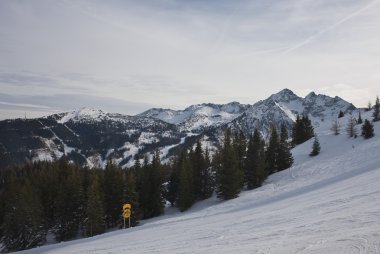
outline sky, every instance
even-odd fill
[[[133,115],[153,107],[181,109],[193,104],[209,102],[214,103],[226,103],[234,101],[251,105],[287,87],[300,96],[305,96],[312,91],[332,96],[339,96],[359,107],[363,107],[380,95],[380,0],[202,0],[104,0],[0,0],[0,118],[34,117],[86,107],[94,107],[106,111]]]

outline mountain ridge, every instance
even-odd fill
[[[0,121],[0,166],[4,166],[44,159],[55,160],[65,156],[70,160],[77,163],[92,166],[104,167],[107,160],[112,159],[119,165],[125,167],[132,166],[135,158],[140,158],[156,149],[160,151],[161,159],[167,161],[179,149],[192,146],[196,139],[201,139],[203,147],[208,147],[211,151],[220,145],[224,129],[228,127],[233,130],[242,129],[247,138],[257,127],[264,138],[268,136],[272,125],[285,124],[290,134],[297,115],[308,115],[314,125],[318,126],[325,120],[331,120],[337,117],[340,111],[345,113],[357,110],[352,104],[338,97],[332,97],[311,92],[304,98],[298,96],[288,89],[283,90],[253,104],[242,104],[238,102],[232,102],[225,104],[202,103],[189,106],[182,110],[177,110],[158,108],[153,108],[133,116],[114,113],[107,113],[100,109],[84,108],[75,111],[60,113],[36,119],[20,119]]]

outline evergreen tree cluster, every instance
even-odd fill
[[[290,151],[291,147],[288,141],[288,136],[287,129],[283,123],[281,126],[280,134],[278,135],[277,127],[274,124],[271,129],[271,133],[268,146],[266,151],[267,171],[269,174],[273,173],[289,168],[293,163],[293,159],[292,155]],[[297,125],[297,122],[294,124]],[[296,129],[296,127],[293,128]]]
[[[215,164],[216,168],[216,189],[217,197],[225,200],[235,198],[238,196],[243,186],[244,181],[243,176],[243,171],[242,164],[239,152],[243,150],[245,154],[245,146],[243,149],[240,147],[239,140],[232,140],[231,133],[229,129],[225,130],[223,147],[222,147],[217,156],[217,160]]]
[[[53,162],[36,162],[32,164],[0,170],[0,241],[3,246],[3,251],[10,252],[35,247],[45,243],[47,233],[52,233],[58,242],[73,239],[79,236],[91,236],[102,233],[109,228],[121,227],[123,223],[122,212],[122,205],[129,202],[132,206],[131,225],[137,225],[139,219],[160,215],[163,208],[162,187],[162,166],[158,160],[145,164],[139,168],[125,170],[115,165],[110,160],[105,169],[97,169],[81,168],[64,160]]]
[[[168,186],[166,194],[166,199],[173,205],[177,206],[182,211],[184,211],[191,207],[197,200],[203,200],[210,197],[214,191],[215,181],[214,173],[212,169],[208,150],[204,151],[199,140],[198,140],[196,144],[195,150],[190,149],[190,151],[184,150],[178,155],[174,159],[170,166],[171,170]]]
[[[253,134],[247,139],[241,130],[236,131],[233,136],[230,129],[226,129],[224,134],[223,145],[215,153],[211,162],[207,149],[203,151],[200,141],[197,142],[195,150],[183,151],[175,159],[171,165],[171,173],[168,185],[166,198],[171,204],[177,206],[182,212],[191,207],[196,201],[205,199],[211,196],[214,190],[218,198],[225,200],[236,198],[243,188],[251,189],[259,187],[269,174],[288,168],[293,164],[293,158],[290,152],[290,145],[288,142],[288,135],[285,125],[282,125],[280,135],[278,135],[276,128],[272,127],[271,138],[267,145],[257,129]]]
[[[314,130],[312,126],[311,122],[307,115],[300,117],[298,115],[295,123],[293,127],[292,136],[292,141],[293,145],[298,145],[303,143],[308,140],[314,136]]]

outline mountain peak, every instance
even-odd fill
[[[312,97],[316,97],[317,96],[316,93],[312,91],[313,92],[311,92],[304,98]]]
[[[268,98],[276,101],[289,101],[297,99],[299,99],[300,98],[289,89],[286,88],[282,90],[275,94],[273,94]]]
[[[107,113],[99,109],[83,107],[81,109],[66,113],[58,122],[61,123],[65,123],[71,120],[75,121],[79,121],[83,119],[88,119],[86,120],[92,119],[96,119],[103,118],[105,117]]]

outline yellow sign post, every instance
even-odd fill
[[[131,204],[127,204],[129,203],[123,205],[123,210],[130,209],[131,209]]]
[[[126,219],[130,217],[131,213],[132,212],[128,209],[127,209],[123,211],[123,217]]]
[[[129,229],[131,225],[130,224],[131,208],[131,204],[127,204],[129,203],[125,204],[122,206],[123,210],[123,214],[122,215],[124,219],[124,229],[125,227],[125,219],[128,219],[129,223]]]

